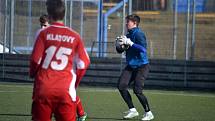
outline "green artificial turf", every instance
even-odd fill
[[[154,121],[211,121],[215,120],[215,94],[207,92],[177,91],[151,90],[145,90],[144,92],[147,97],[155,117]],[[77,93],[80,97],[84,106],[85,110],[88,114],[88,118],[87,121],[118,121],[122,120],[123,114],[124,111],[128,110],[126,105],[123,101],[118,91],[114,88],[83,87],[79,87]],[[0,121],[31,121],[31,103],[32,89],[32,85],[20,84],[14,84],[0,83]],[[131,89],[130,93],[131,92],[134,104],[140,114],[140,116],[132,120],[134,121],[139,121],[144,113],[142,108],[139,102]]]

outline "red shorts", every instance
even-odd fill
[[[33,101],[32,106],[32,120],[35,121],[51,121],[52,115],[53,113],[56,120],[57,121],[76,121],[76,103],[71,101],[64,102],[60,101],[55,101],[49,100],[45,99],[47,100],[37,100]]]

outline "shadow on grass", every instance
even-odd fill
[[[87,119],[94,119],[94,120],[110,120],[110,121],[123,121],[123,120],[126,120],[126,119],[122,119],[122,118],[113,118],[113,117],[87,117]],[[130,119],[130,121],[140,121],[138,119]],[[127,119],[127,120],[129,120]]]
[[[31,116],[31,114],[0,114],[0,116],[15,116],[15,117],[19,116],[23,117],[21,116]]]
[[[108,117],[87,117],[87,119],[96,120],[104,120],[117,121],[122,121],[127,119],[118,118]],[[33,115],[29,114],[11,114],[7,113],[3,114],[4,113],[0,114],[0,116],[9,116],[20,117],[24,117],[22,116],[29,117]],[[137,119],[131,119],[131,121],[140,121]]]

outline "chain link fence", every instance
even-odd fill
[[[0,26],[0,40],[1,46],[5,46],[7,50],[12,50],[10,51],[23,54],[27,54],[31,53],[33,45],[35,34],[40,28],[39,17],[44,14],[47,14],[46,9],[45,0],[1,0],[0,3],[1,8],[0,9],[0,17],[1,21]],[[98,0],[65,0],[66,9],[66,13],[64,21],[65,25],[71,27],[81,35],[87,47],[91,46],[92,41],[96,41],[97,33],[98,4]],[[88,31],[92,28],[94,28],[94,31]],[[90,50],[90,48],[87,49]]]
[[[148,40],[148,52],[151,59],[168,59],[191,60],[215,61],[215,53],[214,49],[215,45],[214,35],[215,27],[215,1],[211,0],[132,0],[65,0],[66,8],[65,24],[80,33],[91,56],[97,57],[102,53],[103,53],[101,57],[122,57],[118,54],[115,51],[114,45],[115,37],[120,35],[126,33],[124,19],[127,14],[136,13],[141,17],[141,21],[140,26],[147,36]],[[39,16],[46,13],[45,0],[0,0],[0,36],[1,52],[7,52],[27,54],[31,53],[35,33],[40,29]]]
[[[213,34],[215,30],[215,2],[208,0],[149,0],[132,0],[132,13],[138,14],[141,18],[140,28],[146,33],[148,40],[148,51],[150,58],[155,59],[169,59],[192,60],[215,61],[215,51],[214,53],[215,42]],[[122,33],[122,19],[124,18],[122,15],[122,8],[117,11],[108,17],[108,42],[114,42],[114,38],[118,35]],[[127,12],[129,8],[129,5],[126,5]]]

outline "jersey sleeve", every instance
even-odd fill
[[[146,53],[147,51],[144,47],[138,44],[136,44],[134,43],[131,47],[141,52]]]
[[[86,50],[84,46],[83,41],[80,40],[78,43],[77,48],[77,54],[75,59],[76,63],[76,70],[77,68],[76,72],[77,76],[75,87],[77,88],[77,86],[78,86],[86,71],[90,63],[90,60]]]
[[[35,77],[36,74],[40,65],[44,51],[44,39],[42,33],[40,32],[41,33],[37,33],[37,35],[35,39],[35,42],[34,47],[32,53],[30,57],[30,65],[29,74],[31,78]]]
[[[136,40],[136,44],[138,44],[142,46],[146,49],[147,49],[147,45],[146,38],[145,34],[143,32],[140,32],[136,33],[136,38],[135,36]]]
[[[141,32],[137,32],[139,33],[136,33],[135,40],[136,38],[136,42],[132,45],[132,49],[133,48],[141,52],[147,53],[145,52],[147,52],[147,44],[145,34]]]

